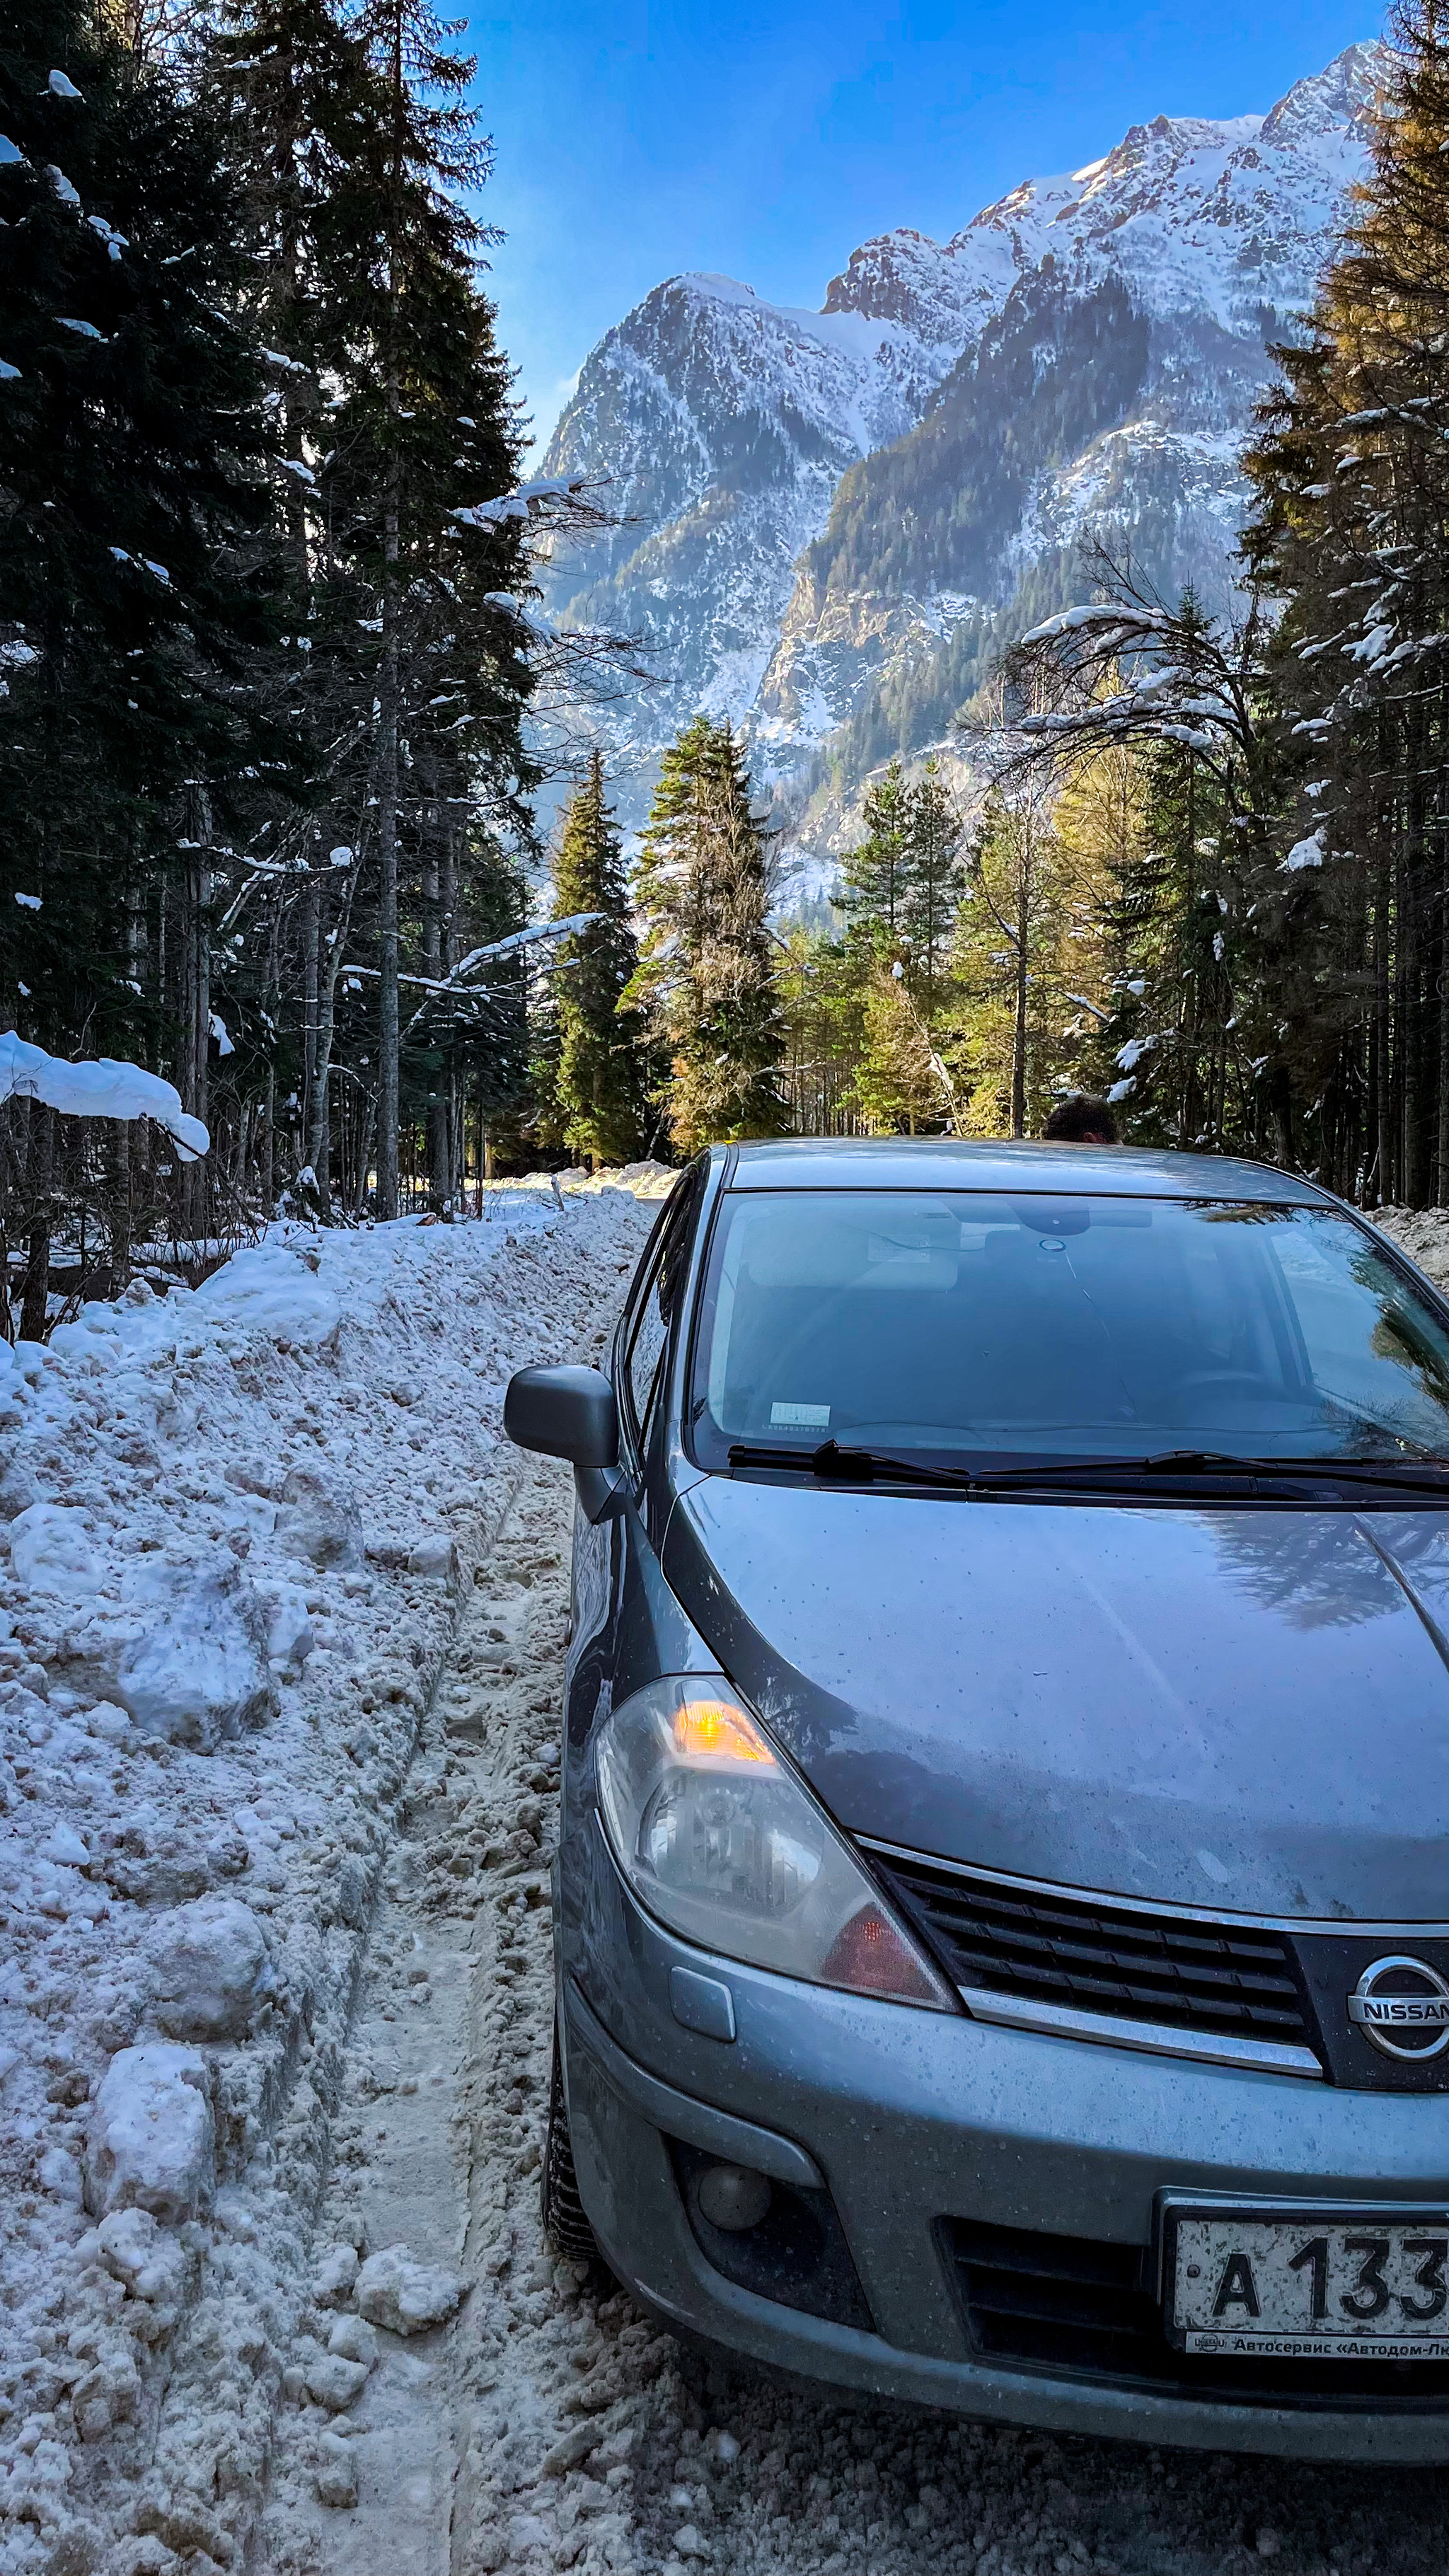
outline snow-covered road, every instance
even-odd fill
[[[910,2569],[1216,2576],[1274,2557],[1286,2576],[1444,2576],[1449,2538],[1443,2477],[1160,2455],[915,2417],[708,2375],[630,2306],[548,2258],[537,2217],[552,2008],[547,1856],[553,1833],[571,1499],[568,1474],[498,1440],[502,1383],[523,1359],[596,1354],[654,1210],[625,1197],[509,1193],[482,1224],[286,1240],[223,1271],[211,1292],[96,1311],[0,1396],[0,1502],[9,1560],[0,1609],[0,2576],[448,2576],[811,2570],[823,2576],[905,2576]]]

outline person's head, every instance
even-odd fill
[[[1115,1145],[1119,1140],[1117,1124],[1110,1106],[1105,1100],[1082,1094],[1075,1094],[1059,1102],[1048,1115],[1043,1131],[1046,1141]]]

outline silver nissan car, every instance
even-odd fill
[[[837,2386],[1019,2425],[1334,2460],[1421,2463],[1449,2458],[1449,1308],[1385,1237],[1314,1186],[1249,1162],[1102,1147],[805,1140],[713,1149],[684,1174],[655,1226],[614,1341],[612,1370],[525,1369],[507,1393],[511,1437],[575,1464],[578,1501],[555,1911],[557,2042],[544,2214],[562,2250],[601,2257],[642,2306],[686,2338]]]

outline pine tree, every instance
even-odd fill
[[[948,956],[966,878],[960,854],[962,821],[935,757],[930,759],[910,794],[907,812],[907,846],[902,926],[909,940],[909,976],[928,1030],[934,1031],[947,997]]]
[[[460,94],[470,72],[415,0],[223,0],[189,20],[185,44],[143,45],[133,13],[81,10],[80,0],[22,0],[0,36],[0,124],[13,139],[0,172],[0,902],[0,1012],[58,1052],[136,1055],[172,1077],[213,1130],[213,1154],[172,1183],[140,1130],[101,1150],[43,1113],[0,1116],[0,1181],[39,1252],[53,1202],[101,1209],[123,1272],[132,1227],[204,1237],[240,1224],[308,1163],[307,1203],[347,1214],[363,1207],[380,1128],[384,1207],[405,1163],[441,1205],[455,1200],[469,1130],[520,1143],[528,1112],[533,954],[463,965],[482,940],[525,923],[535,767],[521,733],[541,642],[528,607],[533,518],[567,519],[555,487],[518,494],[518,416],[476,269],[488,238],[469,202],[488,160]],[[45,1323],[44,1263],[31,1278]]]
[[[856,955],[829,929],[797,920],[783,926],[775,973],[786,1035],[782,1078],[793,1130],[805,1134],[854,1133],[859,1122],[854,1079],[864,1039],[864,998]]]
[[[899,759],[890,762],[882,780],[868,791],[864,801],[865,838],[842,859],[838,902],[848,921],[879,925],[888,946],[906,926],[915,817],[913,795]]]
[[[569,803],[564,819],[554,874],[554,910],[560,919],[588,911],[601,916],[594,926],[563,943],[558,953],[557,1013],[559,1036],[556,1093],[562,1113],[562,1139],[571,1151],[587,1156],[592,1167],[635,1159],[644,1152],[652,1127],[647,1035],[642,1011],[621,1001],[639,966],[638,948],[631,925],[622,846],[612,809],[606,804],[602,757],[594,750],[587,779]]]
[[[475,285],[476,256],[491,237],[466,204],[488,175],[492,155],[463,96],[475,66],[445,49],[446,30],[423,0],[367,0],[353,23],[372,75],[365,107],[358,112],[350,160],[350,249],[336,248],[331,292],[349,360],[321,487],[376,596],[378,636],[369,813],[376,882],[375,934],[379,963],[378,1203],[384,1216],[397,1210],[402,1072],[400,1001],[407,871],[418,841],[477,790],[526,834],[531,825],[520,795],[538,776],[522,742],[522,716],[531,684],[528,623],[512,600],[525,571],[527,507],[492,508],[515,484],[521,448],[491,306]],[[422,744],[431,746],[435,781],[418,777]]]
[[[858,1060],[847,1098],[872,1133],[939,1129],[952,1113],[951,1079],[936,1045],[951,999],[950,951],[963,887],[960,818],[937,762],[931,759],[918,782],[908,782],[900,761],[893,761],[865,799],[866,836],[845,858],[835,900],[848,919],[843,956],[854,983],[859,1020]]]
[[[0,119],[17,152],[0,170],[6,253],[0,272],[0,594],[8,687],[0,706],[0,904],[7,919],[5,1017],[45,1045],[140,1057],[175,1078],[188,1107],[205,1117],[212,1036],[209,979],[213,866],[247,798],[249,776],[280,747],[245,684],[250,657],[268,644],[271,602],[262,542],[270,511],[261,374],[234,312],[239,269],[236,210],[214,126],[164,68],[145,69],[71,0],[23,0],[0,49]],[[121,1241],[129,1240],[128,1140],[111,1193]],[[15,936],[15,893],[39,898]],[[51,68],[66,70],[68,91],[50,85]],[[190,1199],[207,1177],[190,1166]]]
[[[331,1119],[338,976],[355,919],[367,831],[374,670],[367,644],[372,598],[318,503],[317,474],[330,440],[332,405],[348,377],[345,281],[353,255],[356,131],[375,92],[362,46],[329,0],[227,0],[203,55],[204,93],[216,102],[241,216],[241,312],[262,353],[276,447],[273,482],[273,581],[285,611],[273,655],[248,674],[253,694],[284,711],[288,762],[251,806],[249,839],[272,862],[307,871],[303,884],[286,888],[295,934],[297,988],[285,998],[271,975],[272,925],[258,908],[254,959],[228,961],[238,1023],[259,1040],[247,1069],[273,1088],[279,1063],[297,1084],[300,1102],[299,1153],[313,1175],[317,1209],[331,1213]]]
[[[964,1095],[963,1120],[970,1132],[1021,1137],[1041,1126],[1063,1059],[1062,1024],[1068,1013],[1063,949],[1072,919],[1072,875],[1052,822],[1048,792],[1028,785],[989,795],[970,853],[968,889],[959,917],[955,965],[961,996],[959,1034],[951,1051]]]
[[[686,1154],[708,1141],[781,1133],[789,1121],[779,1078],[786,1039],[777,988],[763,831],[751,808],[749,777],[730,727],[700,716],[664,755],[634,892],[647,926],[638,971],[625,995],[627,1005],[641,1004],[671,1068],[661,1096],[675,1143]]]
[[[923,1015],[913,998],[904,969],[898,960],[874,967],[863,989],[861,1044],[851,1090],[851,1100],[870,1134],[938,1132],[952,1103]]]
[[[1377,1197],[1449,1203],[1449,384],[1443,358],[1449,323],[1449,19],[1437,0],[1407,0],[1390,17],[1390,70],[1373,135],[1372,161],[1343,254],[1326,273],[1306,349],[1278,352],[1283,379],[1247,461],[1257,500],[1245,547],[1255,576],[1287,603],[1270,671],[1280,715],[1279,752],[1296,785],[1267,926],[1285,983],[1274,1029],[1280,1135],[1294,1135],[1289,1098],[1296,1095],[1307,1148],[1324,1178]]]

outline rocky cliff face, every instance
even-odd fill
[[[1220,121],[1158,117],[1076,174],[1024,183],[943,245],[903,228],[857,248],[816,313],[778,307],[722,277],[679,276],[658,288],[591,352],[544,469],[606,476],[621,524],[608,540],[554,569],[552,603],[574,618],[641,637],[661,681],[610,709],[606,726],[626,812],[643,810],[660,745],[700,706],[745,726],[757,768],[812,834],[806,798],[826,766],[846,788],[892,751],[940,737],[1014,625],[1061,603],[1074,585],[1084,538],[1128,548],[1157,581],[1226,597],[1242,501],[1236,454],[1272,365],[1268,353],[1309,302],[1364,157],[1380,49],[1357,45],[1262,115]]]

